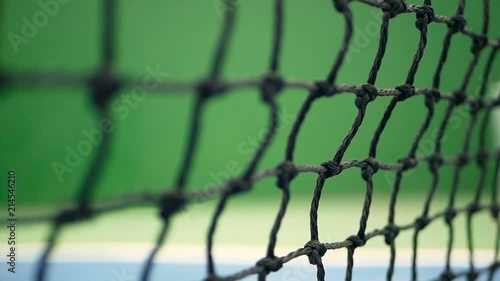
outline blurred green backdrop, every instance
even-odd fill
[[[74,200],[94,154],[83,157],[81,163],[59,179],[52,166],[54,162],[64,163],[69,149],[75,149],[86,137],[84,132],[96,129],[98,119],[91,105],[87,88],[60,87],[56,88],[13,87],[0,89],[0,174],[14,168],[18,176],[17,202],[20,210],[32,210],[31,206],[46,206],[57,208]],[[116,71],[121,75],[141,78],[148,74],[147,67],[158,68],[168,73],[167,82],[192,81],[208,73],[222,21],[221,0],[194,1],[118,0]],[[160,93],[153,90],[126,113],[115,111],[113,125],[115,129],[109,156],[94,200],[102,200],[144,191],[159,193],[172,186],[183,154],[194,94],[187,92]],[[3,70],[11,72],[30,70],[60,70],[90,75],[99,68],[99,47],[102,28],[99,0],[68,0],[26,44],[19,44],[17,54],[9,39],[9,33],[22,34],[23,18],[30,20],[43,8],[34,0],[4,0],[1,21],[0,62]],[[210,101],[204,114],[198,150],[188,184],[193,189],[204,189],[242,171],[267,125],[268,113],[257,90],[236,90]],[[325,78],[334,60],[344,32],[343,17],[332,8],[331,1],[285,1],[285,20],[280,72],[284,77],[311,81]],[[257,77],[265,73],[269,64],[273,17],[273,0],[239,0],[234,35],[231,39],[223,74],[226,79]],[[332,158],[356,116],[353,95],[341,95],[315,101],[299,134],[295,157],[295,163],[317,165]],[[352,6],[355,30],[351,48],[336,80],[340,85],[365,83],[377,49],[382,11],[353,0]],[[404,81],[419,40],[414,14],[405,14],[391,20],[388,46],[376,85],[380,88],[392,88]],[[408,153],[411,143],[426,114],[423,97],[415,97],[398,105],[379,143],[378,157],[381,161],[393,163]],[[307,92],[295,89],[286,89],[279,96],[281,126],[258,169],[269,169],[282,161],[288,134]],[[349,169],[326,183],[322,204],[352,204],[353,219],[359,215],[365,187],[358,169]],[[471,39],[461,33],[454,37],[442,77],[441,91],[450,92],[458,88],[472,55],[470,51]],[[364,159],[368,154],[369,143],[390,98],[379,98],[369,105],[366,117],[343,160]],[[441,49],[446,25],[433,23],[429,27],[427,47],[415,80],[415,87],[430,87]],[[403,180],[401,196],[402,205],[413,204],[416,211],[408,217],[414,218],[422,206],[431,178],[426,164],[422,163]],[[453,114],[443,145],[444,156],[455,156],[461,149],[469,117],[465,106]],[[271,216],[281,195],[274,186],[274,179],[266,179],[257,183],[251,192],[242,196],[240,202],[271,203]],[[316,174],[301,174],[292,183],[293,202],[306,205],[312,196]],[[386,211],[394,173],[380,171],[375,177],[375,195],[383,201],[373,209]],[[477,185],[478,169],[472,161],[461,174],[459,192],[465,200]],[[423,140],[419,155],[427,155],[432,151],[433,133],[441,121],[446,103],[438,103],[435,119]],[[467,26],[480,32],[482,21],[481,4],[470,1],[466,9]],[[451,184],[452,167],[444,166],[441,173],[437,204],[443,205]],[[468,95],[477,95],[488,50],[484,51],[467,89]],[[433,1],[436,14],[453,15],[457,5],[448,1]],[[489,38],[500,37],[500,17],[491,16]],[[500,66],[497,61],[491,74],[492,81],[500,81]],[[500,1],[491,1],[490,12],[500,11]],[[471,151],[477,151],[477,129],[472,142]],[[497,147],[498,143],[490,133],[489,148]],[[121,89],[118,99],[130,94],[130,89]],[[491,164],[487,189],[491,189]],[[422,1],[407,1],[418,5]],[[342,122],[332,121],[340,117]]]

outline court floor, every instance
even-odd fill
[[[134,263],[56,263],[51,265],[51,269],[48,275],[48,280],[61,281],[65,280],[80,281],[96,280],[111,281],[129,281],[138,280],[140,275],[141,265]],[[200,264],[183,264],[161,263],[156,265],[151,277],[151,281],[168,280],[203,280],[205,267]],[[314,266],[298,266],[294,265],[285,267],[279,272],[270,274],[267,280],[272,281],[283,281],[288,280],[292,281],[311,280],[315,280],[316,272]],[[383,280],[386,272],[385,268],[371,267],[356,267],[353,273],[355,280],[363,281],[376,280]],[[19,266],[19,272],[14,276],[10,276],[3,272],[0,274],[1,280],[16,281],[32,280],[34,274],[34,264],[22,263]],[[424,267],[419,269],[419,280],[431,280],[437,276],[442,270],[436,267]],[[343,267],[326,267],[326,272],[327,280],[344,280],[345,270]],[[409,276],[410,268],[404,267],[396,268],[393,280],[398,281],[409,280]],[[233,265],[223,264],[218,267],[218,271],[222,274],[235,272],[246,267],[245,265]],[[245,281],[256,280],[256,275],[240,279]],[[486,276],[482,276],[478,281],[482,281],[487,280]],[[500,280],[498,273],[494,280]],[[456,280],[467,280],[465,278]]]
[[[88,221],[66,226],[62,231],[50,259],[49,281],[85,280],[124,281],[138,280],[145,260],[161,227],[161,221],[157,219],[157,209],[150,207],[141,207],[103,215]],[[264,202],[257,203],[237,198],[230,202],[218,225],[214,243],[214,256],[217,274],[226,276],[252,266],[265,255],[269,234],[278,206]],[[213,202],[193,206],[177,216],[172,223],[165,244],[156,258],[151,280],[203,280],[206,270],[206,231],[215,207]],[[50,229],[50,223],[23,224],[21,219],[17,231],[18,244],[16,274],[7,273],[7,263],[2,263],[0,267],[0,281],[26,281],[33,280],[36,263],[43,248],[46,237]],[[362,198],[350,196],[347,198],[336,198],[335,204],[324,204],[320,206],[319,221],[320,240],[324,242],[340,242],[357,231]],[[445,247],[448,237],[443,219],[436,219],[420,234],[418,252],[419,280],[432,280],[442,272],[445,260]],[[300,200],[292,202],[279,233],[276,254],[281,257],[301,247],[309,240],[309,202]],[[366,245],[356,250],[354,257],[354,280],[384,280],[390,253],[381,235],[369,240]],[[487,210],[474,217],[474,260],[477,268],[487,267],[494,259],[495,226]],[[315,266],[310,265],[306,257],[302,256],[285,264],[279,272],[270,274],[268,280],[289,280],[294,281],[315,280],[316,272]],[[412,255],[412,229],[401,231],[396,241],[397,251],[394,280],[409,280]],[[452,260],[452,268],[458,272],[467,270],[469,256],[466,245],[465,216],[459,213],[454,223],[456,231]],[[323,258],[327,280],[344,280],[347,253],[344,248],[327,252]],[[368,225],[367,232],[384,227],[387,217],[387,204],[386,199],[375,197]],[[402,225],[413,222],[421,210],[421,205],[415,200],[403,199],[398,206],[397,222]],[[1,243],[0,248],[4,252],[7,243]],[[438,211],[441,207],[436,205],[431,213]],[[255,280],[255,275],[242,280]],[[500,280],[498,273],[494,280]],[[328,201],[328,193],[324,199]],[[33,212],[24,208],[25,212]]]

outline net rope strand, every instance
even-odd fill
[[[226,13],[222,30],[208,79],[199,83],[192,112],[191,124],[188,139],[188,144],[186,148],[183,163],[179,171],[175,189],[173,193],[167,193],[160,202],[161,216],[164,222],[155,246],[148,257],[145,264],[142,274],[141,281],[148,281],[152,269],[153,261],[156,254],[164,242],[171,216],[183,208],[185,201],[183,193],[190,171],[197,146],[197,142],[200,131],[200,126],[203,107],[207,100],[218,94],[221,90],[218,80],[221,74],[222,68],[226,54],[226,50],[230,39],[234,24],[234,9],[229,9]],[[208,246],[208,257],[209,269],[211,265],[211,257],[210,253],[211,247],[211,240],[209,237]]]
[[[414,232],[413,237],[412,249],[413,253],[412,262],[412,280],[417,279],[417,261],[418,239],[421,230],[422,230],[429,224],[428,213],[433,198],[439,181],[439,172],[438,170],[441,164],[439,159],[441,143],[443,137],[446,124],[448,119],[451,114],[450,107],[448,107],[444,120],[438,133],[434,154],[436,157],[429,164],[429,169],[432,175],[432,182],[424,206],[421,216],[417,219],[418,225]],[[451,41],[452,36],[462,28],[464,23],[463,14],[465,2],[461,0],[459,0],[455,18],[458,26],[448,26],[448,30],[445,36],[442,50],[434,76],[433,81],[433,89],[439,89],[440,83],[440,79],[443,67],[447,59],[448,51]],[[440,97],[437,94],[435,97],[430,99],[428,105],[430,111],[434,104]]]
[[[234,0],[226,0],[227,9],[208,78],[191,82],[162,82],[156,91],[160,93],[195,92],[187,144],[174,186],[159,194],[137,193],[103,202],[93,202],[92,198],[103,170],[111,142],[111,136],[105,133],[79,191],[76,206],[53,215],[46,215],[21,218],[24,223],[52,222],[52,228],[39,261],[35,280],[46,280],[49,259],[59,240],[59,235],[65,225],[91,219],[96,216],[144,205],[157,206],[163,223],[156,242],[144,264],[141,280],[148,280],[152,272],[154,257],[166,239],[171,217],[184,210],[187,205],[218,198],[218,203],[207,232],[207,267],[206,280],[236,280],[256,274],[259,281],[265,280],[268,275],[281,269],[285,263],[301,256],[307,256],[310,263],[317,268],[317,280],[325,280],[325,271],[322,258],[329,250],[347,248],[347,263],[345,280],[356,280],[353,274],[355,249],[364,246],[371,238],[383,236],[391,254],[385,279],[392,280],[397,256],[396,238],[401,231],[413,231],[411,279],[418,280],[418,235],[431,223],[443,218],[448,230],[444,271],[434,280],[453,280],[463,277],[473,280],[482,275],[493,281],[499,266],[500,231],[498,193],[497,188],[500,163],[500,151],[498,147],[488,149],[486,138],[491,112],[500,107],[500,98],[486,98],[486,88],[500,44],[500,40],[488,37],[490,17],[489,0],[482,0],[483,19],[480,34],[466,26],[465,0],[459,0],[455,15],[449,17],[435,14],[430,0],[424,0],[422,5],[408,4],[402,0],[357,0],[362,3],[382,10],[379,45],[365,85],[338,85],[336,81],[353,34],[353,15],[348,0],[332,0],[333,9],[345,18],[343,39],[325,81],[312,82],[285,78],[278,74],[284,23],[284,0],[275,0],[273,36],[268,73],[261,77],[227,81],[222,78],[224,62],[235,24],[237,7]],[[202,113],[205,103],[214,97],[241,88],[259,89],[263,103],[269,110],[269,122],[265,136],[242,175],[207,190],[185,191],[196,152],[197,142],[202,128]],[[270,232],[266,255],[249,268],[227,276],[218,276],[213,256],[214,236],[219,220],[232,196],[250,191],[255,183],[267,177],[276,177],[276,185],[281,191],[281,202]],[[12,73],[0,71],[0,87],[40,86],[51,87],[77,87],[83,85],[89,87],[96,114],[100,118],[111,118],[108,109],[109,102],[118,90],[139,84],[139,79],[115,76],[112,69],[116,51],[116,12],[119,0],[102,0],[102,20],[101,69],[91,76],[55,71]],[[303,165],[292,162],[298,134],[313,103],[322,98],[332,98],[341,94],[355,94],[354,103],[358,111],[352,125],[332,158],[319,165]],[[326,181],[351,168],[359,168],[366,187],[357,233],[339,242],[320,242],[317,219],[322,190]],[[405,81],[392,89],[376,89],[375,84],[389,38],[389,24],[392,19],[403,14],[415,14],[420,39]],[[317,177],[310,208],[310,240],[303,246],[283,256],[275,255],[277,238],[291,195],[290,189],[292,180],[302,173],[317,173]],[[406,156],[395,163],[383,163],[376,159],[379,141],[398,104],[408,99],[422,96],[427,112]],[[256,171],[261,159],[271,142],[278,125],[278,106],[275,96],[287,88],[299,88],[308,92],[289,134],[283,161],[272,169]],[[420,163],[427,163],[432,179],[421,213],[413,222],[402,224],[395,221],[397,200],[404,173],[413,169]],[[458,33],[472,39],[471,58],[458,89],[451,93],[440,92],[440,79],[453,38]],[[379,97],[392,97],[374,133],[366,159],[343,161],[343,157],[362,124],[368,105]],[[443,24],[448,27],[434,74],[432,88],[414,88],[413,83],[427,44],[427,31],[430,24]],[[374,188],[374,176],[380,170],[396,172],[394,184],[390,197],[387,225],[380,229],[366,231]],[[496,235],[492,246],[495,252],[489,267],[479,268],[474,264],[473,222],[474,215],[489,211]],[[441,150],[444,136],[452,114],[457,107],[469,107],[470,116],[460,152],[457,156],[443,157]],[[466,217],[466,238],[469,265],[466,271],[454,271],[451,264],[455,232],[453,222],[459,214]],[[479,171],[479,178],[468,206],[458,207],[455,203],[462,168],[474,161]],[[430,215],[430,206],[439,182],[440,168],[446,165],[453,167],[453,178],[446,209]],[[435,105],[443,101],[448,103],[441,120],[433,154],[421,156],[416,155],[420,142],[435,116]],[[467,95],[467,87],[482,53],[488,47],[490,51],[484,68],[478,97]],[[475,128],[479,128],[479,149],[471,152],[470,146]],[[484,204],[479,201],[489,184],[491,184],[491,202]],[[493,165],[492,182],[488,184],[489,164]]]
[[[39,261],[36,275],[36,279],[40,281],[46,280],[47,270],[47,263],[50,255],[55,247],[61,230],[64,225],[70,223],[91,218],[92,214],[90,207],[90,202],[106,162],[112,134],[103,134],[102,140],[97,147],[97,151],[81,186],[77,199],[78,205],[74,208],[61,211],[54,221],[53,226],[49,235],[48,241]],[[112,72],[112,65],[114,60],[115,44],[115,27],[114,23],[117,5],[116,0],[104,0],[102,3],[102,20],[104,27],[102,35],[102,39],[101,68],[95,76],[91,77],[88,82],[91,91],[93,104],[100,120],[112,120],[108,105],[113,96],[120,87],[119,82],[114,79]]]
[[[456,98],[455,101],[448,103],[451,105],[447,108],[450,112],[443,121],[443,135],[451,113],[458,105],[461,105],[466,95],[466,89],[471,77],[472,73],[476,66],[481,52],[484,48],[484,38],[487,38],[488,20],[489,18],[487,9],[484,11],[483,20],[482,37],[474,38],[471,50],[473,57],[469,64],[460,88],[455,93]],[[454,241],[454,233],[455,231],[453,223],[455,216],[455,202],[460,176],[460,172],[465,165],[460,161],[455,164],[453,175],[452,186],[450,192],[447,210],[447,214],[445,217],[445,221],[448,227],[448,239],[445,271],[442,278],[445,279],[451,279],[454,277],[451,268],[451,257]],[[472,130],[476,122],[477,111],[471,109],[471,116],[465,135],[464,141],[460,158],[469,151]],[[475,280],[477,276],[475,276],[474,267],[471,258],[471,264],[469,268],[468,276],[470,280]],[[467,231],[468,241],[470,246],[471,235],[470,231]],[[483,0],[483,6],[488,7],[488,0]],[[472,208],[467,212],[471,215]],[[470,221],[468,223],[470,226]]]

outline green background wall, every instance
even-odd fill
[[[54,162],[65,163],[68,147],[74,149],[86,138],[83,132],[97,129],[97,117],[90,103],[88,89],[83,87],[11,87],[0,89],[0,173],[14,168],[18,175],[18,206],[49,205],[53,207],[73,202],[94,154],[83,157],[81,163],[59,181],[52,166]],[[118,9],[116,70],[119,74],[141,78],[147,74],[147,67],[158,67],[169,74],[166,82],[192,81],[208,74],[221,23],[220,10],[221,1],[205,1],[121,0]],[[114,134],[110,153],[95,195],[95,200],[104,200],[127,194],[145,191],[158,193],[172,187],[185,146],[193,92],[161,92],[150,91],[144,100],[129,108],[128,114],[114,110]],[[55,70],[90,75],[98,68],[101,29],[99,0],[70,0],[25,44],[20,44],[17,54],[9,41],[9,33],[22,34],[23,16],[31,20],[34,14],[42,9],[36,1],[4,0],[0,22],[0,62],[4,72]],[[198,152],[188,185],[193,189],[202,189],[209,185],[217,183],[223,173],[235,175],[246,165],[253,149],[252,142],[267,125],[267,109],[260,100],[258,90],[235,90],[209,102],[203,118]],[[334,9],[329,1],[296,1],[286,1],[283,50],[281,58],[280,73],[285,77],[311,81],[325,78],[335,58],[344,30],[343,18]],[[234,34],[231,39],[223,76],[228,79],[259,76],[266,72],[270,56],[273,16],[273,1],[255,0],[240,0]],[[331,158],[349,129],[356,114],[353,95],[341,95],[315,102],[301,130],[297,143],[295,162],[302,164],[319,164]],[[350,4],[353,11],[355,31],[352,46],[337,79],[338,84],[362,84],[366,79],[378,46],[381,11],[358,2]],[[419,40],[419,33],[414,24],[415,14],[405,14],[390,21],[389,41],[376,86],[380,88],[392,88],[404,81]],[[412,141],[426,114],[423,97],[415,97],[398,105],[380,142],[378,156],[381,161],[393,163],[408,153]],[[273,167],[283,159],[286,140],[300,106],[307,94],[305,90],[285,89],[278,99],[282,114],[280,127],[273,142],[259,166],[259,170]],[[458,88],[472,55],[470,38],[461,34],[454,36],[448,59],[443,71],[441,90],[450,92]],[[380,98],[369,105],[366,119],[343,160],[364,159],[368,154],[369,142],[390,98]],[[415,80],[415,87],[430,87],[446,30],[446,25],[433,23],[429,27],[427,47]],[[365,186],[357,169],[350,169],[326,183],[324,200],[335,202],[337,196],[362,198]],[[421,163],[403,182],[401,197],[420,206],[430,184],[430,174],[425,163]],[[461,148],[468,119],[467,108],[461,108],[453,114],[443,147],[444,156],[455,156]],[[253,191],[243,196],[248,202],[279,200],[280,194],[274,186],[274,178],[258,182]],[[292,183],[292,195],[297,200],[310,201],[316,175],[303,173]],[[472,192],[477,182],[478,168],[472,163],[463,170],[459,188],[462,195]],[[439,102],[431,127],[422,142],[428,146],[419,148],[419,155],[428,155],[433,133],[441,120],[447,102]],[[391,191],[393,174],[381,171],[375,177],[375,195],[387,198]],[[469,1],[465,14],[470,28],[480,32],[482,21],[481,4]],[[469,95],[476,95],[489,48],[484,51],[467,90]],[[442,168],[439,193],[445,197],[450,187],[452,166]],[[457,5],[448,1],[434,1],[435,14],[452,15]],[[491,16],[489,37],[500,37],[500,17]],[[490,77],[499,82],[500,66],[497,61]],[[500,11],[500,2],[491,0],[490,12]],[[119,92],[119,99],[131,93],[129,88]],[[478,135],[476,131],[471,150],[476,151]],[[499,146],[490,133],[489,147]]]

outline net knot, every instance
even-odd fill
[[[170,216],[184,208],[187,202],[185,197],[182,192],[176,190],[169,192],[163,194],[160,198],[159,202],[160,212],[160,217],[167,221],[170,217]]]
[[[328,82],[324,81],[315,81],[314,84],[314,88],[312,91],[313,95],[317,98],[322,97],[328,97],[333,96],[336,92],[335,87],[329,84]]]
[[[245,192],[250,190],[252,186],[250,180],[239,178],[235,179],[231,179],[227,184],[227,188],[225,192],[226,195],[233,195]]]
[[[391,245],[394,241],[395,239],[398,235],[400,230],[399,229],[397,226],[391,223],[384,228],[385,232],[386,232],[384,236],[385,238],[385,242],[387,245]]]
[[[441,275],[441,276],[440,280],[443,281],[453,281],[455,278],[456,276],[450,271],[448,270],[444,272]]]
[[[415,158],[409,157],[400,158],[398,162],[402,164],[402,168],[401,166],[402,171],[405,171],[409,169],[413,168],[417,166],[418,162]]]
[[[467,214],[470,216],[471,216],[476,213],[480,210],[480,206],[476,203],[472,203],[468,206],[467,210]]]
[[[278,74],[274,73],[269,73],[262,79],[261,84],[262,98],[264,102],[268,102],[272,100],[277,93],[281,91],[284,87],[285,83],[284,81]]]
[[[335,0],[333,1],[335,9],[339,12],[342,13],[344,12],[347,5],[346,0]]]
[[[476,280],[479,276],[479,274],[475,271],[471,271],[467,273],[468,281],[472,281]]]
[[[417,230],[421,230],[425,228],[430,223],[430,219],[427,217],[423,216],[418,218],[415,220],[415,227]]]
[[[368,181],[369,177],[374,174],[378,172],[379,168],[379,163],[373,157],[369,157],[364,160],[364,164],[362,168],[361,174],[363,179],[366,181]]]
[[[366,106],[368,103],[375,100],[378,94],[378,90],[371,84],[366,83],[359,86],[356,99],[355,102],[356,107],[359,109]]]
[[[292,180],[297,176],[298,172],[294,164],[290,161],[283,161],[277,168],[277,180],[276,184],[280,189],[284,189],[288,184],[291,180]]]
[[[485,47],[487,46],[488,42],[488,38],[485,36],[475,36],[473,39],[471,50],[472,53],[475,54],[479,52]]]
[[[400,93],[397,97],[399,102],[400,101],[403,101],[415,95],[415,87],[412,85],[405,83],[406,84],[401,84],[395,87],[395,89],[400,91]]]
[[[476,162],[479,167],[483,167],[486,163],[489,157],[488,153],[483,147],[477,154],[476,158]]]
[[[470,160],[470,156],[466,153],[463,153],[458,156],[456,164],[458,167],[462,167],[466,165]]]
[[[329,160],[322,163],[321,166],[325,168],[327,170],[321,173],[324,177],[326,179],[337,175],[341,173],[343,169],[343,167],[337,162]]]
[[[453,93],[453,98],[452,100],[455,106],[458,106],[466,102],[467,100],[467,96],[465,92],[466,91],[460,90]]]
[[[8,83],[8,78],[6,74],[2,71],[0,69],[0,88],[5,87]]]
[[[382,11],[390,13],[391,18],[393,18],[398,15],[407,11],[407,5],[405,1],[403,0],[384,0],[383,2]]]
[[[437,103],[441,99],[441,95],[438,89],[432,88],[425,92],[425,104],[427,108],[432,108],[436,102]]]
[[[64,210],[59,213],[55,219],[56,224],[60,225],[70,223],[76,222],[82,220],[91,218],[92,214],[92,212],[90,208],[84,206],[80,206],[78,207]]]
[[[308,255],[308,257],[310,264],[315,265],[319,263],[321,258],[322,257],[323,257],[327,250],[326,246],[322,243],[317,240],[310,240],[305,244],[304,248],[309,248],[312,250],[311,251]]]
[[[434,12],[432,7],[428,5],[424,5],[416,8],[416,20],[415,27],[421,31],[425,29],[427,25],[433,21],[435,17]]]
[[[105,108],[114,95],[119,89],[121,86],[121,82],[117,78],[113,76],[109,68],[104,68],[95,75],[89,79],[89,84],[92,91],[92,99],[95,105],[99,108]]]
[[[461,15],[456,15],[451,17],[449,22],[447,22],[447,25],[450,30],[454,33],[456,33],[463,30],[465,27],[467,23],[466,19]]]
[[[457,214],[456,210],[452,209],[447,209],[445,213],[444,214],[445,221],[448,225],[452,225],[451,224],[453,220]]]
[[[350,235],[346,240],[351,242],[351,248],[355,248],[364,246],[366,241],[358,236],[356,235]]]
[[[256,264],[258,266],[260,266],[264,268],[267,273],[271,272],[275,272],[282,268],[283,264],[283,260],[280,258],[274,256],[272,257],[266,257],[259,260]]]
[[[499,261],[495,261],[497,262],[492,263],[489,268],[489,269],[491,272],[495,272],[500,266],[500,262]]]
[[[429,167],[430,171],[436,172],[443,163],[443,158],[438,154],[433,154],[429,159]]]
[[[490,209],[490,213],[493,218],[498,219],[500,211],[500,207],[497,205],[492,205]]]
[[[472,114],[476,114],[485,107],[485,105],[484,100],[483,100],[479,98],[471,102],[470,107],[470,113]]]
[[[202,100],[205,100],[223,92],[227,89],[227,85],[226,85],[221,81],[217,79],[206,79],[208,80],[204,80],[200,81],[196,86],[196,89],[197,93]]]

